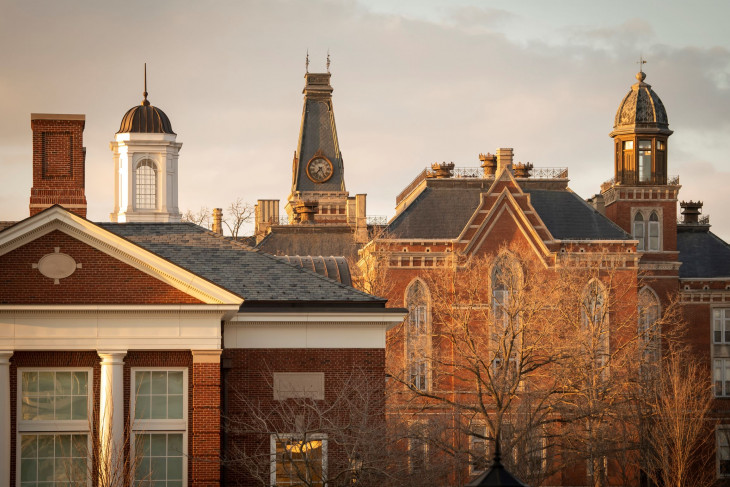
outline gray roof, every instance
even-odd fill
[[[269,234],[256,245],[256,249],[275,255],[323,255],[342,256],[356,259],[359,246],[355,242],[352,228],[346,225],[302,225],[290,225],[272,226]]]
[[[166,259],[244,298],[242,308],[253,305],[280,306],[284,305],[315,306],[384,307],[386,300],[362,292],[302,268],[290,264],[265,253],[257,251],[191,223],[97,223],[100,227],[118,235],[161,257]]]
[[[437,186],[427,186],[417,198],[401,213],[392,220],[385,232],[394,238],[417,238],[422,239],[435,238],[452,239],[459,235],[479,205],[480,194],[486,192],[484,188],[453,185],[449,187]],[[573,192],[568,190],[524,189],[529,194],[531,203],[555,239],[567,240],[623,240],[632,239],[629,235],[603,215],[594,209]]]
[[[554,238],[562,240],[629,240],[634,239],[613,222],[589,205],[575,193],[567,190],[559,191],[534,189],[524,191],[530,194],[530,202]]]
[[[287,255],[276,257],[293,265],[312,271],[346,285],[352,286],[352,280],[347,258],[339,256],[315,256],[309,255],[305,256],[295,255]]]
[[[703,278],[730,277],[730,245],[705,228],[684,228],[683,225],[678,225],[677,246],[679,253],[679,260],[682,264],[679,270],[679,278]]]

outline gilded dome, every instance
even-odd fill
[[[147,99],[147,93],[145,92],[143,101],[140,105],[133,107],[126,112],[121,122],[120,127],[117,133],[160,133],[177,135],[172,129],[170,121],[166,114],[160,109],[151,105]]]
[[[640,131],[645,131],[657,133],[671,133],[668,127],[668,117],[664,106],[661,100],[648,83],[644,82],[646,75],[642,70],[636,76],[638,82],[632,85],[631,89],[621,102],[616,113],[613,134]]]

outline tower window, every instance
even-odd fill
[[[645,224],[644,219],[641,213],[637,212],[634,219],[633,226],[633,235],[634,239],[638,240],[637,251],[644,251],[645,247],[644,236],[644,232]]]
[[[656,212],[652,212],[650,216],[648,227],[648,251],[658,251],[660,246],[659,245],[659,220]]]
[[[639,182],[651,182],[652,160],[652,145],[651,140],[639,140]]]
[[[153,161],[147,159],[142,161],[138,164],[135,172],[136,182],[136,192],[135,203],[137,209],[156,209],[156,205],[157,173],[155,165]]]

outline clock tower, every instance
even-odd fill
[[[292,188],[285,208],[290,223],[344,224],[348,222],[348,193],[345,188],[343,159],[340,150],[333,111],[331,77],[330,73],[310,73],[305,73],[304,101],[299,138],[293,161]]]

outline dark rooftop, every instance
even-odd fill
[[[341,256],[349,258],[356,258],[359,246],[355,243],[352,229],[346,225],[316,225],[296,224],[298,225],[288,225],[272,226],[269,234],[256,245],[256,249],[274,255],[322,255]]]
[[[408,207],[393,219],[386,230],[393,238],[448,239],[457,238],[479,205],[481,193],[487,193],[488,184],[461,183],[455,179],[452,184],[429,183]],[[625,240],[633,238],[581,199],[578,195],[566,189],[559,190],[523,188],[524,192],[530,195],[530,201],[554,238],[564,240]]]
[[[694,227],[678,225],[677,246],[679,253],[679,260],[682,264],[679,270],[679,278],[705,278],[730,277],[730,245],[709,231],[709,227],[704,228],[704,231],[699,231]]]
[[[251,248],[190,223],[98,223],[100,227],[118,235],[242,297],[245,301],[242,307],[263,305],[330,306],[363,307],[383,308],[387,300],[370,295],[297,266],[292,265],[265,253],[256,251]]]

